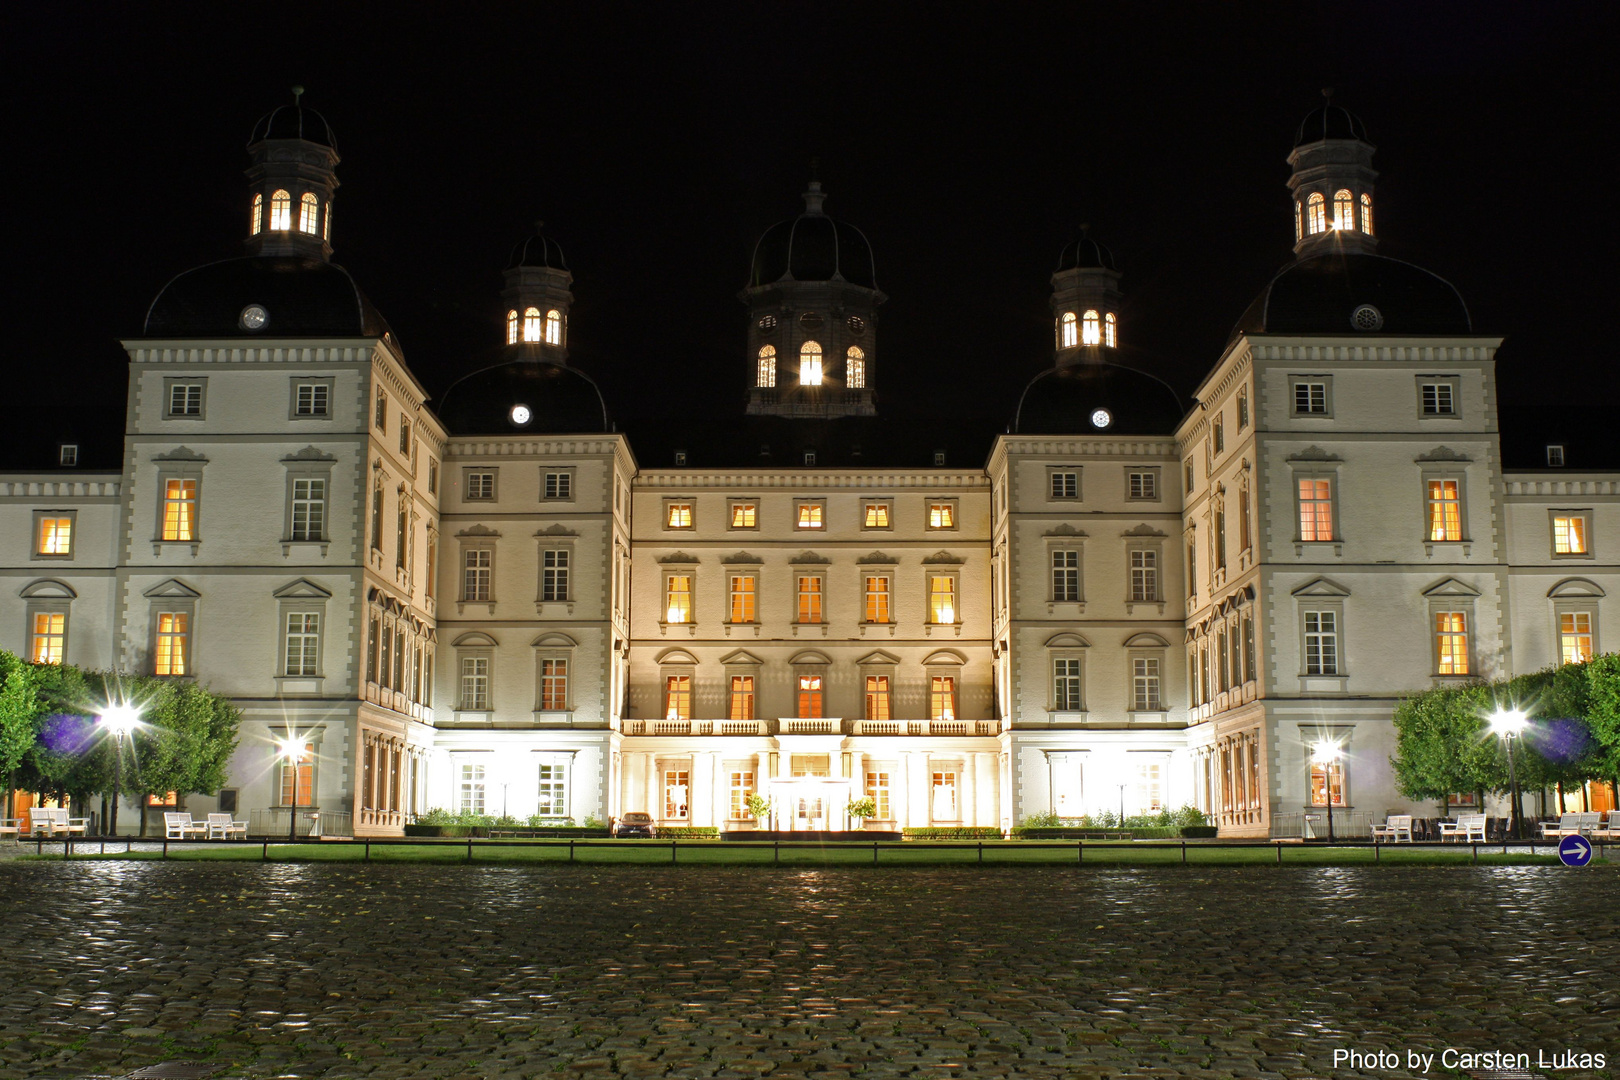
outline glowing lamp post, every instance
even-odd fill
[[[1321,740],[1314,744],[1312,754],[1312,761],[1323,768],[1329,844],[1335,843],[1333,820],[1334,788],[1333,780],[1335,763],[1341,759],[1343,751],[1338,744],[1329,740]]]
[[[112,732],[115,740],[115,764],[114,787],[109,826],[109,834],[117,835],[117,819],[121,790],[122,752],[125,739],[138,723],[139,717],[138,711],[128,704],[121,703],[109,706],[100,716],[100,724]]]
[[[1521,736],[1528,725],[1528,716],[1518,708],[1505,709],[1497,708],[1491,719],[1491,730],[1504,740],[1508,759],[1511,800],[1511,832],[1515,840],[1522,839],[1522,826],[1520,810],[1520,796],[1516,776],[1514,750],[1514,741]]]
[[[289,737],[278,742],[279,756],[286,760],[291,771],[291,818],[289,826],[289,841],[296,841],[296,818],[298,806],[299,766],[305,753],[301,738]]]

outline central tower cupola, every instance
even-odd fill
[[[1058,267],[1052,278],[1056,366],[1111,358],[1119,346],[1118,318],[1123,297],[1120,288],[1121,273],[1111,250],[1089,237],[1089,227],[1082,226],[1082,237],[1063,248]]]
[[[249,226],[246,245],[250,255],[301,257],[328,261],[331,254],[331,221],[333,197],[338,183],[334,170],[340,160],[332,131],[321,114],[300,105],[303,87],[294,86],[294,104],[274,109],[256,122],[247,147],[252,162],[246,172],[249,182]]]
[[[544,222],[537,222],[535,232],[515,246],[504,273],[504,344],[522,359],[541,361],[567,366],[568,319],[573,297],[571,290],[572,278],[559,245],[542,232]]]
[[[1305,117],[1296,133],[1296,143],[1287,160],[1293,170],[1288,185],[1294,196],[1295,251],[1300,260],[1328,251],[1374,253],[1377,245],[1373,224],[1374,185],[1378,174],[1370,165],[1376,148],[1368,141],[1362,121],[1347,110],[1332,103],[1330,90],[1324,90],[1325,103]]]
[[[805,213],[770,227],[756,244],[748,284],[738,297],[749,307],[748,351],[750,378],[748,414],[817,418],[875,415],[876,309],[886,298],[876,287],[872,250],[859,229],[826,216],[822,208],[827,195],[814,179],[803,194]]]

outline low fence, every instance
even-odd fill
[[[297,812],[298,822],[292,833],[301,838],[353,837],[352,812],[299,808]],[[251,809],[249,819],[249,834],[253,837],[287,837],[292,823],[292,809],[283,808]]]
[[[1270,833],[1271,839],[1327,840],[1331,831],[1334,839],[1370,839],[1372,831],[1372,814],[1368,811],[1333,811],[1330,831],[1328,813],[1324,810],[1273,814]]]

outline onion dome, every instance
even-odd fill
[[[1064,247],[1061,254],[1057,272],[1078,269],[1104,269],[1118,272],[1119,268],[1111,249],[1086,235],[1082,236]]]
[[[556,241],[540,233],[536,232],[518,243],[513,249],[506,269],[531,268],[540,268],[562,270],[568,269],[562,250]]]
[[[1329,101],[1311,112],[1303,119],[1296,133],[1295,147],[1325,140],[1356,140],[1370,143],[1363,123],[1357,116],[1342,107],[1334,105]]]
[[[294,104],[277,107],[259,119],[254,126],[248,145],[251,146],[265,140],[297,139],[336,149],[335,137],[323,116],[314,110]]]
[[[1178,395],[1163,381],[1137,369],[1106,362],[1064,365],[1040,373],[1026,385],[1012,427],[1013,434],[1075,434],[1141,436],[1172,435],[1186,411]]]
[[[753,287],[765,286],[781,281],[840,281],[876,291],[874,263],[871,247],[863,233],[855,227],[826,216],[821,209],[825,196],[818,181],[811,181],[805,194],[806,211],[797,218],[780,222],[770,227],[757,242],[752,261],[749,285]]]
[[[381,337],[388,333],[388,326],[344,268],[321,259],[290,256],[259,256],[230,259],[205,265],[171,278],[149,307],[144,326],[145,336],[162,338],[243,337]]]
[[[1461,296],[1451,282],[1412,264],[1379,255],[1329,252],[1297,261],[1284,268],[1262,289],[1235,327],[1234,334],[1247,333],[1343,335],[1374,332],[1405,335],[1447,335],[1472,333],[1471,317]]]
[[[475,371],[454,383],[441,397],[435,410],[453,436],[604,432],[610,430],[605,402],[595,382],[576,368],[555,363],[518,360]]]

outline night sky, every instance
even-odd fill
[[[1216,359],[1247,302],[1292,253],[1287,157],[1298,122],[1331,85],[1377,143],[1379,253],[1423,264],[1458,285],[1480,331],[1506,336],[1498,363],[1505,425],[1529,431],[1566,408],[1620,400],[1615,346],[1616,20],[1613,4],[1469,4],[914,4],[8,5],[0,17],[7,116],[5,370],[24,415],[7,418],[0,467],[35,465],[64,436],[116,448],[124,412],[123,336],[138,335],[147,304],[173,274],[241,251],[247,216],[244,145],[255,119],[301,85],[335,131],[342,160],[331,242],[389,323],[430,394],[488,359],[502,332],[499,294],[507,253],[539,217],[563,247],[575,277],[570,354],[600,382],[623,430],[667,408],[725,420],[740,414],[748,377],[741,289],[756,236],[794,213],[815,157],[832,215],[861,227],[873,243],[881,289],[879,411],[1000,429],[1027,378],[1051,362],[1050,279],[1060,249],[1087,222],[1124,264],[1123,356],[1189,393]]]

